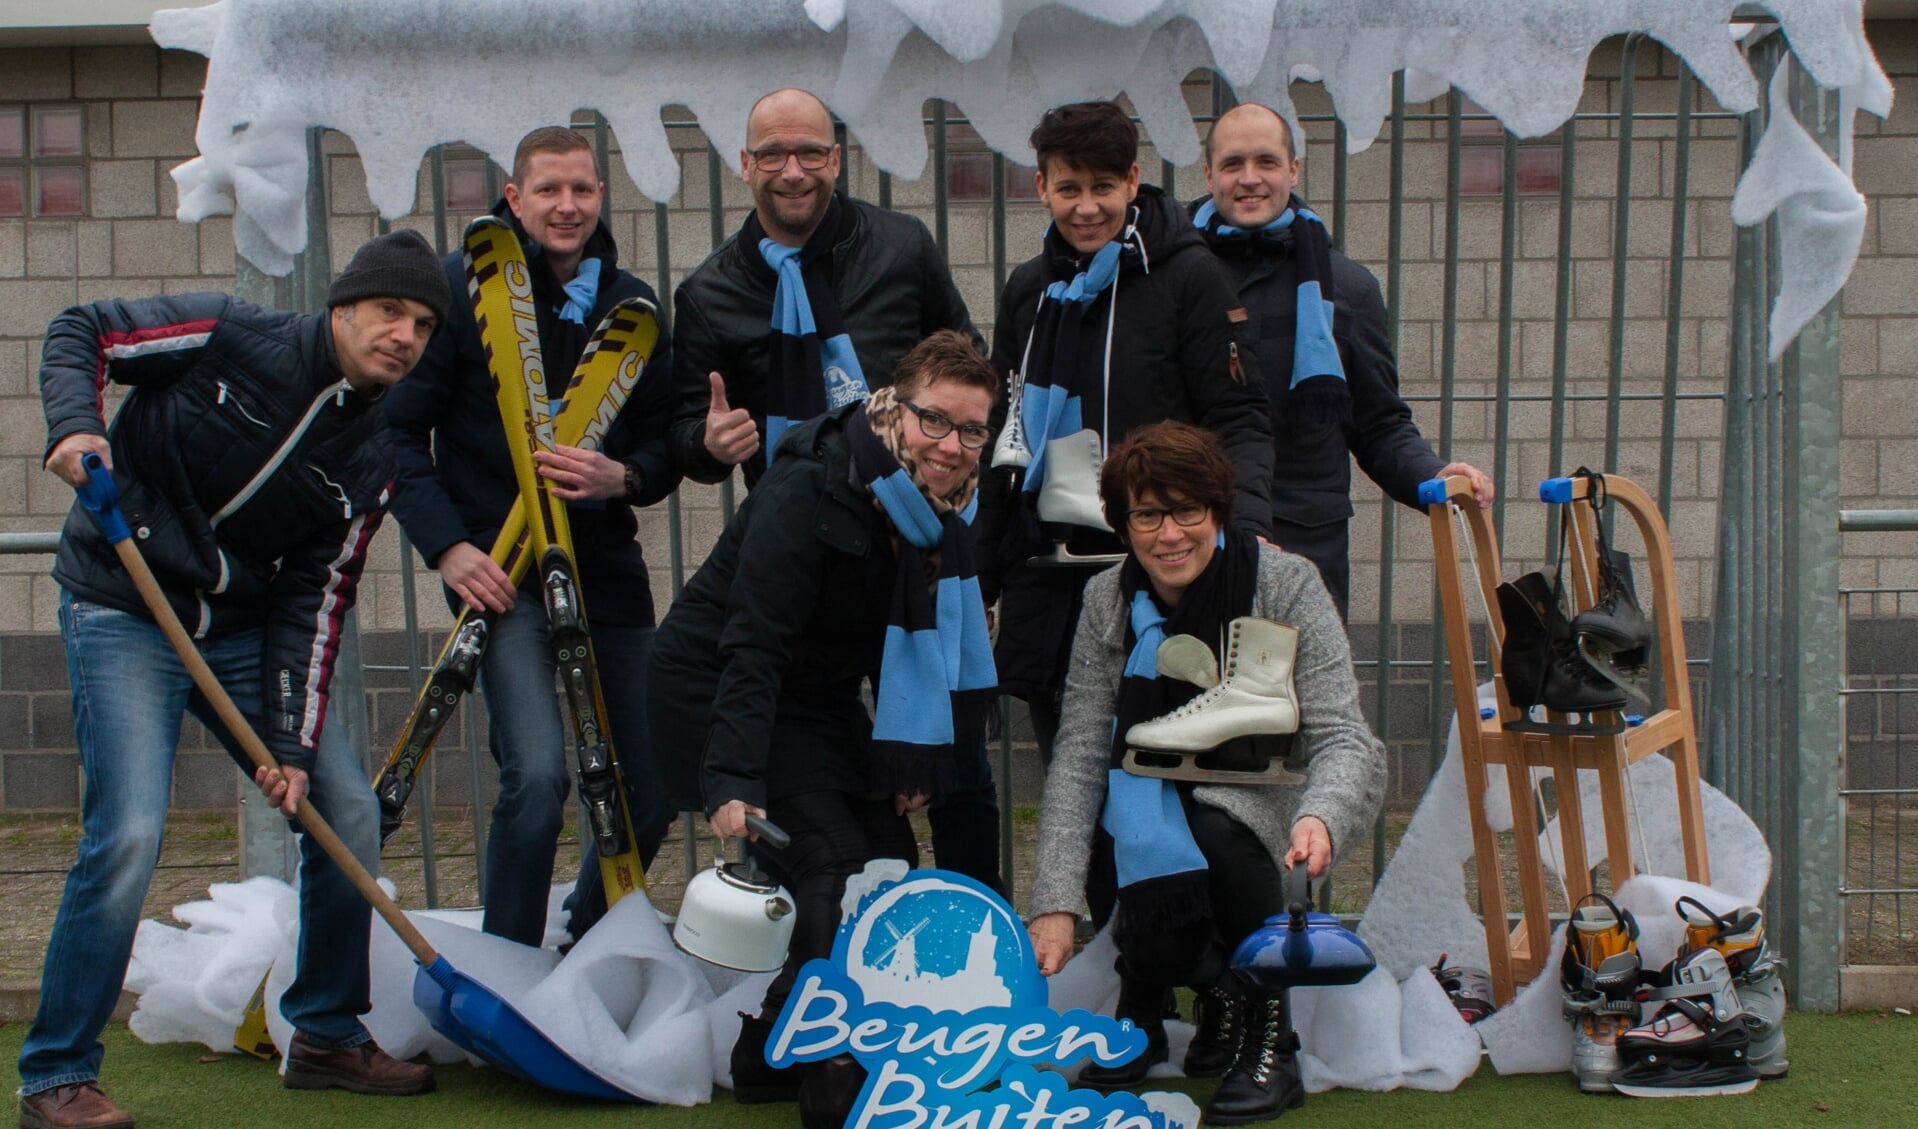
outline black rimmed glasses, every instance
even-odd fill
[[[923,434],[930,440],[941,440],[954,431],[958,431],[960,444],[964,449],[975,450],[982,449],[991,436],[990,428],[980,424],[958,424],[945,415],[934,410],[924,408],[909,400],[899,401],[916,416]]]
[[[788,160],[796,157],[800,168],[805,171],[818,171],[828,166],[832,152],[831,147],[809,146],[792,149],[776,146],[771,146],[749,152],[758,171],[765,173],[779,173],[786,167]]]
[[[1163,508],[1141,508],[1128,511],[1126,517],[1129,528],[1135,533],[1150,533],[1160,530],[1168,514],[1179,527],[1191,527],[1201,524],[1211,511],[1205,503],[1193,501],[1182,503],[1169,509]]]

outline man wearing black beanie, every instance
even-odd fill
[[[400,230],[362,246],[329,290],[327,313],[306,315],[267,310],[218,292],[103,301],[64,310],[48,327],[39,377],[48,428],[45,466],[71,486],[87,482],[83,457],[97,454],[110,468],[140,551],[214,672],[282,766],[253,773],[268,802],[290,814],[307,797],[370,871],[378,869],[378,804],[340,728],[325,725],[333,662],[369,544],[389,501],[393,461],[375,402],[412,369],[449,306],[450,290],[430,247],[417,233]],[[66,521],[53,573],[61,588],[59,620],[68,656],[76,739],[86,779],[81,838],[47,950],[38,1012],[20,1053],[22,1127],[108,1129],[133,1123],[99,1088],[100,1032],[117,1002],[165,823],[181,715],[191,711],[244,767],[248,759],[189,679],[89,510],[75,504]],[[431,1068],[395,1060],[374,1045],[359,1017],[370,1008],[369,906],[308,836],[301,839],[298,966],[279,1008],[296,1032],[286,1050],[285,1086],[398,1095],[432,1089]],[[106,380],[131,388],[109,426],[103,419],[101,393]]]

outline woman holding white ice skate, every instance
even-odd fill
[[[1101,1089],[1131,1086],[1168,1055],[1161,1003],[1165,987],[1184,984],[1199,993],[1198,1030],[1183,1063],[1188,1076],[1226,1076],[1202,1115],[1206,1124],[1240,1124],[1273,1118],[1304,1101],[1286,998],[1236,978],[1227,964],[1237,942],[1285,909],[1282,868],[1304,864],[1314,878],[1327,872],[1335,850],[1359,839],[1380,808],[1385,777],[1384,750],[1362,718],[1345,632],[1312,563],[1228,527],[1234,471],[1213,433],[1168,421],[1136,430],[1110,454],[1101,471],[1103,512],[1128,548],[1128,559],[1089,582],[1069,664],[1059,736],[1045,787],[1030,930],[1042,973],[1053,974],[1068,960],[1096,826],[1112,834],[1120,887],[1113,927],[1123,976],[1117,1015],[1149,1033],[1148,1050],[1135,1061],[1112,1069],[1088,1063],[1079,1083]],[[1175,712],[1220,676],[1256,681],[1282,667],[1296,628],[1291,676],[1297,720],[1294,760],[1307,766],[1304,784],[1196,783],[1138,775],[1124,769],[1132,727]],[[1201,727],[1215,723],[1197,708],[1164,726]],[[1263,766],[1245,764],[1248,781]]]

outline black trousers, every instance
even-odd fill
[[[1220,983],[1228,973],[1231,954],[1238,944],[1271,916],[1285,912],[1283,873],[1256,835],[1247,826],[1225,812],[1193,800],[1189,787],[1180,787],[1182,805],[1195,842],[1207,861],[1211,915],[1179,928],[1120,932],[1115,938],[1119,949],[1121,972],[1156,986],[1183,985],[1200,989]]]
[[[821,791],[768,800],[768,817],[792,838],[785,849],[773,849],[762,840],[753,847],[773,875],[792,893],[795,903],[795,926],[786,962],[766,992],[760,1016],[773,1019],[795,986],[799,970],[809,959],[829,957],[840,920],[840,903],[848,879],[873,859],[896,858],[917,866],[917,844],[907,817],[895,814],[893,797],[866,798],[833,791]]]
[[[955,748],[955,777],[951,785],[931,801],[927,812],[936,866],[977,880],[1010,901],[1010,895],[1001,878],[998,795],[986,743],[982,738],[975,746]]]

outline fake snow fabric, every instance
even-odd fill
[[[737,1010],[753,1010],[772,974],[741,975],[696,961],[674,948],[666,928],[642,893],[624,898],[563,959],[554,948],[537,949],[481,933],[479,911],[413,912],[408,915],[449,963],[512,1005],[576,1061],[636,1097],[662,1104],[690,1105],[710,1101],[713,1085],[730,1085],[729,1052],[738,1030]],[[288,1046],[293,1032],[279,1012],[279,998],[291,982],[297,941],[297,890],[275,879],[212,886],[209,899],[175,909],[185,930],[148,920],[141,925],[125,986],[141,996],[129,1026],[143,1041],[197,1041],[216,1051],[231,1051],[232,1033],[261,974],[266,974],[266,1016],[276,1046]],[[376,917],[371,945],[373,1009],[364,1017],[367,1030],[384,1049],[404,1059],[423,1054],[440,1063],[468,1059],[460,1049],[433,1030],[411,999],[416,962],[395,935]],[[556,910],[567,889],[556,886],[552,904]]]
[[[1780,61],[1769,86],[1770,123],[1738,185],[1731,204],[1731,218],[1741,226],[1755,226],[1775,214],[1779,223],[1782,262],[1788,263],[1769,321],[1769,359],[1778,360],[1791,340],[1841,290],[1858,256],[1867,220],[1866,202],[1847,175],[1801,125],[1791,110],[1789,95],[1791,64],[1789,58]]]
[[[596,107],[619,138],[627,172],[647,198],[664,202],[678,191],[679,168],[660,115],[665,105],[687,106],[722,155],[744,149],[747,111],[760,95],[790,85],[817,92],[842,119],[878,168],[916,180],[929,157],[921,109],[929,96],[954,101],[987,144],[1016,163],[1032,164],[1027,134],[1042,107],[1127,94],[1161,156],[1183,166],[1199,161],[1199,139],[1181,89],[1191,70],[1216,66],[1242,99],[1271,105],[1299,131],[1288,88],[1295,79],[1323,83],[1355,152],[1371,145],[1390,111],[1393,74],[1403,71],[1414,104],[1456,86],[1523,138],[1548,134],[1578,109],[1589,55],[1607,37],[1642,31],[1682,57],[1722,107],[1742,114],[1758,107],[1758,82],[1727,28],[1743,0],[1661,4],[1606,0],[1558,6],[1543,20],[1535,0],[997,0],[648,0],[646,19],[633,19],[633,0],[573,0],[564,6],[503,0],[222,0],[202,7],[156,11],[150,32],[159,45],[209,57],[194,158],[173,170],[183,222],[232,213],[237,251],[270,274],[286,274],[306,241],[307,127],[325,125],[349,135],[363,164],[369,200],[390,221],[415,211],[421,161],[433,145],[464,140],[505,167],[524,133]],[[1795,53],[1820,86],[1843,91],[1850,107],[1886,116],[1893,88],[1866,43],[1859,0],[1766,0]],[[1848,229],[1805,222],[1787,245],[1787,275],[1802,269],[1824,280]],[[512,87],[473,97],[486,72],[475,60],[502,60],[514,69]],[[1740,192],[1792,170],[1768,164]],[[1819,260],[1801,268],[1791,246]]]
[[[1372,896],[1358,930],[1386,971],[1411,977],[1443,953],[1451,963],[1484,967],[1488,962],[1483,928],[1466,899],[1465,869],[1473,853],[1456,717],[1448,739],[1447,753]],[[1630,766],[1628,802],[1633,859],[1645,871],[1618,888],[1614,900],[1637,916],[1641,926],[1640,949],[1646,968],[1659,968],[1674,955],[1683,928],[1672,908],[1678,896],[1690,894],[1719,912],[1760,902],[1770,877],[1771,854],[1758,828],[1734,802],[1709,784],[1701,784],[1701,803],[1713,880],[1710,888],[1669,876],[1685,871],[1674,773],[1670,760],[1652,755]],[[1555,933],[1543,974],[1522,989],[1511,1003],[1470,1029],[1481,1039],[1499,1073],[1557,1072],[1570,1068],[1571,1033],[1561,1014],[1561,991],[1556,973],[1564,942],[1562,928]],[[1510,831],[1513,819],[1502,766],[1488,766],[1486,821],[1494,831]],[[1542,830],[1538,846],[1547,871],[1556,876],[1562,871],[1558,821],[1554,817]],[[1582,810],[1601,811],[1596,771],[1579,771]],[[1602,859],[1606,851],[1602,822],[1593,818],[1586,823],[1587,858]],[[1478,687],[1481,707],[1496,705],[1490,683]]]

